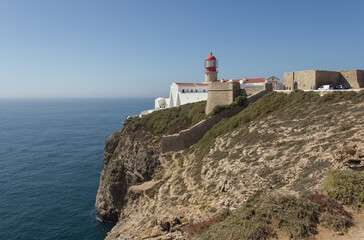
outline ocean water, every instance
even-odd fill
[[[101,223],[96,220],[96,212],[94,206],[99,180],[100,173],[103,168],[102,161],[104,142],[111,133],[122,128],[122,123],[127,115],[134,115],[153,107],[154,99],[30,99],[0,99],[0,239],[104,239],[108,231],[112,228],[113,224]]]

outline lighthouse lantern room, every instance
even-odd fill
[[[205,76],[205,83],[209,83],[217,80],[217,70],[216,72],[217,64],[217,60],[210,52],[210,54],[205,61],[205,69],[206,67]]]

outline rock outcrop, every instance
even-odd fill
[[[159,166],[159,156],[161,147],[160,142],[160,138],[141,128],[133,125],[125,125],[123,130],[114,133],[105,141],[104,155],[103,159],[105,166],[101,173],[100,182],[96,198],[96,209],[99,218],[104,221],[117,221],[119,217],[121,209],[125,206],[127,191],[130,186],[143,182],[151,180],[156,168]]]
[[[334,168],[339,169],[350,169],[358,171],[363,171],[364,169],[364,146],[359,144],[357,144],[354,142],[344,142],[341,147],[337,149],[332,152],[332,155],[334,159]],[[358,139],[364,139],[364,135],[358,137]]]

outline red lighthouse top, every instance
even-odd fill
[[[216,71],[217,65],[217,59],[211,54],[213,53],[210,53],[210,57],[209,55],[205,61],[205,64],[206,72]]]
[[[212,55],[212,51],[209,56],[208,56],[206,60],[216,60],[216,58]]]

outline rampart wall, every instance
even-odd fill
[[[242,107],[235,107],[230,109],[225,110],[215,115],[213,115],[206,119],[201,121],[189,129],[183,130],[176,134],[165,136],[162,137],[162,152],[177,151],[182,150],[192,145],[200,140],[204,136],[206,132],[210,129],[217,123],[224,118],[228,118],[233,116],[242,110]]]
[[[236,82],[221,82],[217,81],[209,84],[208,95],[208,97],[205,112],[207,114],[211,113],[215,106],[220,105],[224,105],[232,103],[235,99],[236,97],[240,95],[240,83]]]
[[[163,153],[171,151],[179,151],[184,149],[198,142],[205,134],[209,130],[216,124],[224,118],[229,118],[235,115],[241,111],[243,107],[238,106],[231,108],[211,116],[206,119],[201,121],[195,125],[188,129],[180,131],[179,133],[162,137],[162,151]],[[272,91],[272,84],[266,84],[265,89],[247,98],[250,104],[256,101],[261,97],[270,91]]]
[[[364,88],[364,71],[362,70],[343,70],[341,71],[340,71],[342,79],[342,81],[347,83],[353,88]]]
[[[332,71],[328,71],[316,70],[315,73],[316,77],[315,78],[316,81],[314,87],[311,89],[316,89],[322,86],[323,85],[332,85],[334,86],[337,85],[345,83],[341,81],[341,74],[340,72]],[[308,89],[306,89],[302,88],[302,89],[306,90],[310,90]]]
[[[289,89],[292,90],[296,89],[307,90],[317,89],[323,85],[342,85],[356,89],[364,87],[364,70],[350,70],[334,71],[312,70],[308,70],[306,71],[290,72],[284,73],[284,86]]]
[[[265,89],[263,88],[265,87],[260,87],[256,88],[247,88],[241,89],[241,91],[240,95],[249,96],[257,93]]]
[[[284,86],[289,88],[293,90],[297,88],[297,89],[308,90],[312,89],[312,87],[315,87],[315,76],[316,78],[315,70],[306,70],[308,71],[304,71],[294,72],[284,73]]]

